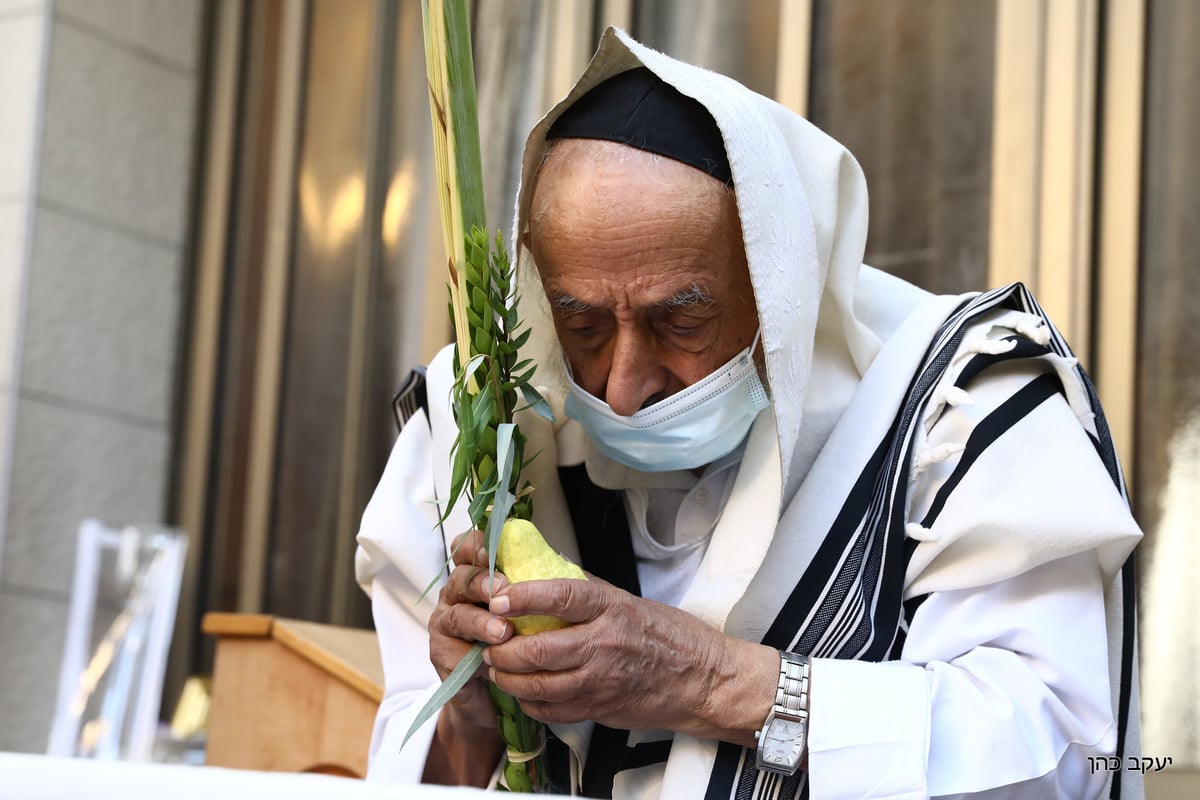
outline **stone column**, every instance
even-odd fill
[[[203,3],[192,0],[0,0],[0,217],[0,514],[0,720],[0,750],[36,752],[45,748],[55,702],[79,522],[92,515],[114,524],[164,521],[170,479],[176,376],[182,330],[194,155],[201,82]]]

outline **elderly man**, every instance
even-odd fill
[[[468,534],[435,605],[413,603],[449,548],[430,500],[447,495],[450,361],[446,350],[429,366],[427,416],[405,425],[360,532],[359,579],[372,595],[388,681],[371,752],[373,778],[486,785],[502,747],[481,677],[469,685],[399,754],[398,745],[419,706],[474,641],[486,642],[487,675],[554,731],[551,750],[560,790],[615,797],[1140,797],[1135,777],[1097,767],[1098,757],[1137,751],[1131,592],[1120,571],[1141,534],[1129,514],[1115,457],[1090,384],[1032,298],[1019,285],[977,296],[935,297],[862,265],[866,230],[866,187],[853,157],[802,119],[727,79],[671,60],[611,30],[578,86],[529,136],[517,216],[518,274],[535,333],[531,346],[558,423],[521,420],[535,450],[536,521],[552,543],[599,579],[486,585],[479,534]],[[509,616],[555,613],[575,626],[514,638]],[[446,529],[469,527],[455,514]]]

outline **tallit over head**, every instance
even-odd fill
[[[643,65],[684,95],[699,101],[713,117],[722,135],[731,170],[753,289],[761,321],[762,339],[778,437],[784,505],[791,499],[845,402],[882,345],[878,336],[856,315],[855,302],[867,232],[867,189],[860,166],[845,148],[796,114],[726,77],[676,60],[637,43],[622,31],[610,28],[603,36],[596,54],[576,86],[530,133],[525,150],[513,241],[517,249],[518,284],[534,334],[526,351],[539,365],[538,377],[554,407],[565,393],[562,359],[549,308],[530,251],[520,244],[528,223],[536,175],[547,151],[547,131],[559,116],[589,90],[617,74]],[[823,391],[808,391],[819,374]]]

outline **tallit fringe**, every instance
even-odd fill
[[[1042,346],[1047,346],[1050,341],[1050,331],[1042,318],[1032,315],[1026,314],[1017,317],[1015,321],[1015,331]]]
[[[964,350],[964,355],[986,354],[993,355],[1008,353],[1016,347],[1017,343],[1017,339],[995,339],[981,338],[969,344]]]
[[[965,449],[965,443],[945,443],[936,446],[923,448],[916,457],[913,469],[914,474],[918,474],[931,465],[938,464],[959,453]]]
[[[915,522],[908,522],[905,527],[905,533],[906,537],[919,542],[927,542],[936,541],[938,537],[930,528],[921,525]]]

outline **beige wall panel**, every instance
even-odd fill
[[[1095,350],[1092,360],[1093,374],[1118,452],[1126,469],[1127,482],[1134,480],[1132,475],[1136,377],[1139,235],[1145,10],[1143,0],[1110,0],[1107,6],[1106,32],[1104,42],[1104,110],[1099,192],[1100,208],[1098,224],[1098,299]]]
[[[991,287],[1019,281],[1035,288],[1039,210],[1038,180],[1040,165],[1041,98],[1044,45],[1044,0],[997,0],[995,92],[994,98],[988,282]]]
[[[801,116],[807,116],[810,73],[813,0],[780,0],[779,34],[775,94],[776,100]]]
[[[961,3],[950,0],[898,0],[883,5],[867,0],[819,0],[814,11],[813,68],[809,110],[812,120],[849,148],[864,169],[870,196],[870,222],[865,261],[935,293],[957,293],[982,289],[987,276],[994,72],[992,41],[996,9],[993,3]]]
[[[1053,319],[1085,366],[1089,366],[1093,160],[1097,3],[1093,0],[1063,0],[1047,4],[1044,82],[1039,239],[1036,293],[1047,314]]]

